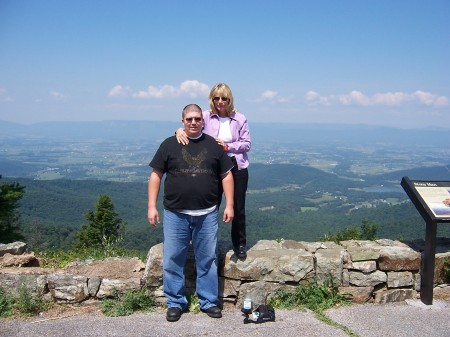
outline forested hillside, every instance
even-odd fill
[[[250,170],[250,180],[247,204],[248,238],[253,242],[262,239],[286,239],[312,241],[317,240],[325,234],[349,226],[359,226],[363,220],[370,220],[380,224],[378,237],[396,239],[414,239],[423,237],[425,227],[421,218],[399,185],[403,172],[375,177],[368,180],[346,179],[309,167],[281,164],[271,165],[253,164]],[[161,225],[156,229],[151,228],[147,221],[147,185],[143,183],[123,183],[95,180],[62,180],[39,181],[20,178],[12,179],[4,177],[3,182],[15,181],[26,187],[20,210],[23,220],[23,228],[28,241],[32,246],[40,248],[69,248],[75,237],[75,233],[85,221],[86,210],[93,210],[97,197],[101,194],[107,194],[111,197],[116,210],[128,224],[125,236],[126,247],[144,251],[162,240]],[[220,227],[220,239],[225,242],[229,242],[229,224],[222,223]],[[428,170],[442,174],[448,173],[448,168],[424,168],[414,174],[426,176]],[[449,226],[439,226],[440,235],[449,235]]]

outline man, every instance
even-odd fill
[[[182,111],[182,122],[186,133],[190,140],[187,145],[179,144],[174,136],[167,138],[160,146],[150,164],[153,169],[150,175],[148,189],[148,220],[154,228],[160,220],[156,205],[162,177],[166,174],[164,186],[163,259],[163,286],[168,308],[166,315],[167,320],[173,322],[179,320],[181,314],[187,307],[187,300],[184,293],[184,268],[188,249],[191,241],[194,249],[197,276],[196,288],[201,310],[211,317],[216,318],[222,317],[221,310],[218,306],[218,239],[218,221],[219,183],[221,182],[226,200],[223,221],[228,223],[234,218],[233,205],[233,179],[231,171],[233,164],[221,146],[212,137],[202,133],[203,116],[201,108],[195,104],[189,104]]]

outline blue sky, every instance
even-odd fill
[[[145,120],[179,121],[182,107],[194,101],[206,109],[209,87],[218,82],[225,82],[232,88],[237,109],[246,115],[249,122],[328,123],[372,124],[408,128],[436,126],[450,128],[450,0],[353,0],[275,1],[231,0],[220,2],[213,1],[71,0],[0,0],[0,119],[27,124],[44,121]]]

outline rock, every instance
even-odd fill
[[[375,287],[339,287],[339,293],[343,294],[347,294],[350,295],[351,301],[354,303],[362,304],[365,303],[370,302],[374,299],[372,299],[374,288]]]
[[[347,241],[342,241],[341,244],[347,251],[350,255],[352,262],[361,261],[374,260],[378,260],[379,256],[380,256],[379,252],[381,248],[380,245],[375,242],[371,241],[363,241],[349,240]]]
[[[93,276],[88,279],[88,285],[87,283],[88,288],[89,296],[94,297],[96,296],[99,290],[101,282],[102,282],[101,278]]]
[[[419,252],[417,252],[406,246],[386,246],[381,248],[380,252],[380,256],[378,264],[379,269],[385,271],[416,271],[420,269],[421,260],[421,256]]]
[[[349,274],[349,282],[351,285],[363,287],[371,286],[375,286],[386,282],[387,280],[387,276],[385,272],[379,271],[378,270],[374,272],[367,274],[359,272],[354,271],[350,271]]]
[[[6,254],[7,253],[14,255],[20,255],[24,253],[28,252],[28,247],[26,243],[21,242],[17,241],[12,243],[4,244],[0,243],[0,257]]]
[[[219,297],[226,298],[233,298],[235,301],[238,296],[240,290],[240,286],[241,284],[240,280],[228,279],[230,278],[219,277]]]
[[[444,285],[440,285],[434,288],[433,293],[433,298],[436,299],[448,301],[450,301],[450,285],[446,284],[442,284]]]
[[[128,290],[137,290],[141,289],[141,278],[118,279],[108,279],[104,278],[101,282],[99,289],[96,296],[97,298],[112,297],[116,290],[123,293]]]
[[[54,299],[59,303],[78,303],[86,300],[89,296],[88,284],[87,283],[88,279],[86,276],[69,274],[62,272],[58,272],[48,276],[48,286],[51,293]]]
[[[343,265],[344,257],[344,251],[343,247],[335,245],[328,248],[322,249],[318,249],[315,254],[316,268],[316,278],[319,283],[323,283],[327,280],[332,280],[334,284],[340,285],[342,282]]]
[[[437,253],[435,256],[434,282],[436,284],[450,282],[450,256],[450,252],[447,252],[443,253]],[[449,269],[446,273],[444,266]]]
[[[236,307],[241,308],[243,307],[243,302],[245,298],[251,298],[254,308],[261,304],[267,304],[270,299],[282,285],[275,283],[259,281],[254,282],[249,282],[241,284],[239,294],[239,298],[236,304]]]
[[[351,269],[360,271],[366,274],[370,273],[376,270],[377,268],[377,266],[376,261],[375,261],[369,260],[371,261],[364,261],[354,262],[349,265],[348,268]]]
[[[374,303],[378,304],[382,304],[395,302],[399,302],[404,301],[408,299],[415,299],[417,294],[414,290],[410,289],[397,289],[387,290],[383,289],[376,292],[375,293]]]
[[[147,287],[158,287],[162,285],[162,276],[163,272],[162,267],[163,245],[162,242],[150,248],[147,258],[144,272],[143,277],[144,282]]]
[[[392,272],[387,272],[387,284],[388,288],[395,288],[406,287],[414,285],[414,276],[412,272],[400,272],[390,271]]]
[[[283,249],[279,244],[278,246],[275,241],[271,248],[261,249],[261,245],[251,248],[247,253],[247,258],[244,260],[235,259],[231,251],[226,255],[223,276],[228,278],[242,280],[253,281],[282,282],[297,282],[312,277],[314,273],[314,260],[312,254],[302,249],[297,250],[293,249]]]
[[[48,293],[47,280],[47,274],[51,270],[42,270],[41,268],[10,268],[8,269],[2,269],[0,273],[0,287],[7,293],[14,296],[17,296],[22,288],[24,288],[32,294],[43,294]],[[18,271],[17,269],[21,271],[27,271],[23,273]]]
[[[84,275],[88,277],[96,277],[114,279],[140,278],[142,277],[145,266],[137,257],[130,258],[128,257],[111,257],[103,260],[97,260],[75,261],[67,265],[64,269],[65,272],[75,274]]]
[[[9,253],[5,253],[4,255],[0,257],[0,268],[11,267],[37,267],[41,266],[39,261],[35,256],[33,252],[32,253],[19,255],[14,255]]]

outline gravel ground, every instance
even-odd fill
[[[37,317],[24,320],[0,319],[0,337],[46,336],[50,337],[91,336],[131,336],[135,337],[146,336],[188,336],[241,337],[326,336],[347,336],[347,334],[337,326],[332,326],[317,320],[312,312],[291,310],[276,310],[276,321],[259,324],[244,324],[242,315],[238,309],[228,309],[223,312],[223,319],[213,319],[202,313],[185,313],[178,322],[167,322],[165,318],[165,310],[161,309],[151,313],[135,314],[123,317],[106,317],[97,312],[77,314],[73,316],[63,316],[49,318]],[[326,314],[329,318],[353,331],[356,336],[366,337],[377,336],[407,336],[446,337],[450,336],[450,302],[434,301],[432,306],[425,306],[419,301],[408,301],[408,302],[380,305],[371,304],[361,305],[355,305],[328,310]]]
[[[242,314],[237,310],[224,310],[222,319],[213,319],[202,313],[195,314],[191,313],[183,314],[180,320],[176,322],[166,322],[164,310],[143,314],[134,314],[130,316],[113,318],[100,315],[79,315],[73,317],[43,320],[37,319],[23,321],[15,320],[0,320],[0,336],[10,337],[37,336],[59,337],[64,336],[81,336],[85,337],[96,336],[131,336],[135,337],[148,336],[204,336],[221,337],[240,336],[244,337],[299,336],[345,336],[347,335],[338,329],[319,322],[311,312],[276,310],[276,321],[259,324],[244,324]]]
[[[420,300],[409,300],[405,302],[380,305],[355,305],[329,310],[326,315],[338,323],[358,333],[359,336],[370,337],[389,336],[404,337],[450,337],[450,303],[442,301],[434,301],[432,306],[425,306]]]

